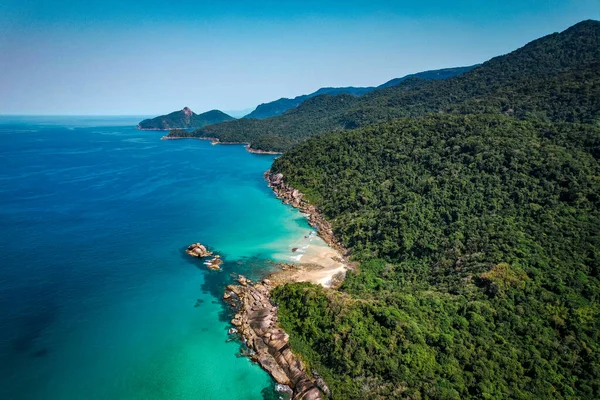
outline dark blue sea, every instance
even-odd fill
[[[267,259],[289,260],[292,247],[311,230],[303,216],[277,200],[263,180],[262,173],[269,168],[274,156],[250,154],[240,145],[215,145],[199,140],[160,141],[164,132],[138,131],[134,127],[141,118],[112,117],[0,117],[0,399],[261,399],[272,394],[273,382],[265,372],[238,354],[240,344],[227,338],[229,311],[220,300],[224,286],[232,281],[232,274],[242,273],[258,279],[272,268]],[[208,245],[226,259],[221,272],[208,271],[201,261],[185,255],[184,247],[198,241]]]

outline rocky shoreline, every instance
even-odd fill
[[[269,293],[275,286],[269,278],[255,284],[241,275],[238,279],[239,285],[229,285],[223,297],[232,307],[236,313],[231,322],[235,327],[230,333],[239,333],[248,349],[248,354],[252,360],[261,365],[272,377],[286,392],[287,386],[293,400],[316,400],[331,396],[331,392],[321,377],[317,373],[310,374],[301,360],[292,353],[289,344],[289,336],[279,327],[277,312],[278,307],[270,301]]]
[[[161,137],[161,140],[176,140],[187,139],[208,140],[212,141],[211,144],[215,145],[219,144],[224,145],[244,145],[245,149],[250,153],[257,154],[280,155],[284,153],[278,152],[270,151],[255,149],[251,148],[251,143],[235,142],[221,142],[218,138],[208,137],[181,137],[165,135],[165,136]]]
[[[296,189],[284,182],[282,173],[273,174],[270,170],[265,172],[264,176],[267,181],[270,188],[274,191],[276,195],[283,203],[291,205],[303,213],[307,214],[309,224],[316,229],[319,236],[330,246],[336,250],[345,257],[349,255],[349,250],[343,247],[339,241],[335,237],[331,225],[320,213],[315,206],[303,199],[303,194]]]

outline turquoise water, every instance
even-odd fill
[[[265,372],[245,358],[236,356],[240,345],[227,339],[229,311],[220,300],[225,285],[232,281],[231,273],[241,273],[257,278],[270,269],[269,258],[288,259],[293,243],[311,230],[302,215],[277,200],[264,182],[261,174],[269,168],[274,156],[248,154],[242,146],[214,146],[206,141],[160,141],[161,132],[139,132],[133,127],[140,118],[0,118],[0,399],[259,399],[273,396],[273,382]],[[223,272],[210,271],[182,251],[188,244],[199,241],[210,246],[224,256]]]

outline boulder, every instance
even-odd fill
[[[315,384],[321,391],[324,394],[329,398],[333,397],[331,391],[323,379],[318,373],[317,371],[313,370],[312,372],[315,379]]]
[[[280,186],[283,182],[283,174],[279,173],[277,174],[271,174],[270,177],[269,182],[270,180],[271,185],[276,186]]]
[[[186,253],[191,256],[201,258],[209,256],[211,256],[213,253],[207,250],[207,248],[203,245],[199,243],[195,243],[191,245],[186,249]]]
[[[219,271],[221,270],[221,265],[223,262],[220,258],[219,256],[215,256],[215,257],[205,263],[209,269]]]

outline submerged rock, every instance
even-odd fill
[[[204,304],[204,300],[202,299],[197,299],[195,304],[194,307],[199,307],[203,302]]]

